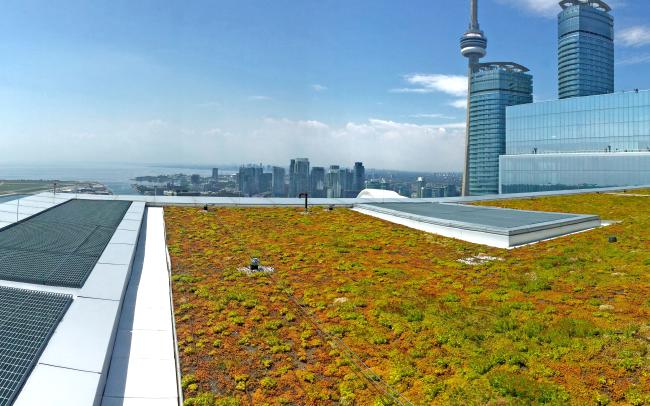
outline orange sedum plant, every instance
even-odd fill
[[[621,221],[610,226],[510,250],[485,247],[409,229],[345,209],[325,210],[314,208],[309,216],[290,208],[217,208],[206,212],[193,208],[165,208],[168,246],[172,262],[173,293],[185,402],[189,405],[337,404],[372,405],[410,402],[417,405],[436,404],[650,404],[650,197],[602,194],[491,202],[483,204],[522,209],[597,214],[604,219]],[[273,273],[246,274],[237,269],[248,265],[252,257],[260,257],[262,265],[275,268]],[[459,261],[478,257],[494,257],[487,261]],[[617,244],[607,242],[610,234],[618,237]]]

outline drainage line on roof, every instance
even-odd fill
[[[387,396],[393,402],[400,405],[412,405],[414,404],[400,392],[382,380],[365,362],[361,357],[357,354],[341,339],[328,333],[321,328],[318,323],[296,299],[291,295],[287,293],[287,296],[290,300],[299,310],[305,319],[307,319],[323,337],[331,342],[335,342],[343,347],[342,350],[347,353],[347,358],[357,367],[363,378],[372,384],[380,394],[380,396]],[[268,274],[278,287],[280,285],[275,279],[272,274]]]
[[[318,332],[331,343],[335,342],[341,346],[343,351],[349,360],[355,365],[358,370],[357,375],[361,374],[361,378],[369,382],[377,393],[381,396],[389,399],[396,404],[403,406],[413,406],[413,403],[400,392],[387,383],[367,365],[363,359],[357,354],[342,340],[330,334],[321,328],[319,324],[295,298],[292,294],[286,293],[288,298],[298,309],[306,320],[311,323]],[[226,234],[232,239],[242,243],[241,239],[234,237],[236,236],[220,223],[218,215],[215,220],[225,234]],[[275,284],[279,285],[278,281],[274,278],[273,274],[268,274]]]

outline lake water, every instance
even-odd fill
[[[0,165],[0,179],[17,180],[50,180],[73,181],[95,181],[103,183],[116,194],[135,194],[131,186],[136,176],[151,176],[182,173],[187,174],[198,174],[202,176],[211,176],[211,169],[204,166],[193,167],[189,166],[175,166],[128,164],[104,164],[100,165],[94,164],[54,165],[6,165]],[[220,174],[233,173],[233,170],[219,170]]]

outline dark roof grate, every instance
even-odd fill
[[[12,288],[0,287],[0,406],[5,406],[12,403],[24,384],[58,324],[66,312],[72,301],[72,296],[46,292],[38,292]]]
[[[16,224],[0,232],[0,279],[39,284],[79,288],[83,285],[111,238],[131,203],[126,201],[72,200]]]

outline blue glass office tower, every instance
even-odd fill
[[[634,91],[625,93],[617,93],[537,103],[506,108],[506,155],[500,156],[500,193],[513,193],[623,186],[638,186],[650,184],[650,91]]]
[[[468,153],[468,175],[469,195],[497,194],[499,190],[499,156],[506,152],[506,107],[532,102],[532,76],[526,73],[528,69],[518,64],[498,62],[477,64],[471,76],[470,93],[469,124]]]
[[[560,99],[610,93],[614,92],[614,18],[608,13],[612,10],[606,3],[600,0],[562,0],[559,5],[563,8],[558,17],[559,28],[558,37],[558,75],[559,95]]]

